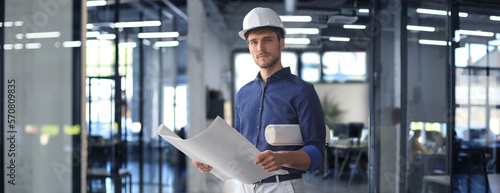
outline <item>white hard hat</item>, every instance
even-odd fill
[[[246,40],[245,35],[246,32],[252,29],[258,28],[259,27],[263,27],[267,26],[280,28],[282,29],[284,33],[283,35],[287,34],[286,33],[285,28],[278,14],[271,9],[267,8],[257,7],[253,9],[245,16],[245,17],[243,21],[243,30],[238,33],[241,38],[245,40]]]

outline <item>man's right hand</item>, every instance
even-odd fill
[[[205,173],[210,172],[212,169],[212,167],[208,165],[198,162],[194,161],[192,161],[192,164],[198,168],[200,172]]]

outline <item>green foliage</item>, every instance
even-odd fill
[[[324,112],[325,116],[325,124],[329,126],[332,129],[334,125],[341,122],[342,114],[345,112],[339,108],[339,104],[333,100],[329,100],[328,94],[324,96],[322,103],[322,108]]]

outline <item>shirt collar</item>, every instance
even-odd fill
[[[271,77],[275,77],[279,79],[281,79],[290,74],[291,74],[291,72],[290,67],[283,67],[285,68],[281,69],[278,71],[272,74]],[[256,77],[256,79],[261,79],[261,77],[260,72],[259,72]]]

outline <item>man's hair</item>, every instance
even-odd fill
[[[265,27],[260,27],[253,29],[247,31],[244,35],[245,35],[245,38],[248,42],[248,35],[251,33],[261,33],[261,32],[266,30],[270,30],[274,31],[277,35],[278,40],[281,40],[279,39],[284,38],[284,32],[282,28],[275,27],[271,26],[263,26]]]

